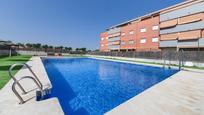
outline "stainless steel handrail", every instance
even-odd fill
[[[19,82],[17,82],[16,81],[18,80],[13,76],[15,75],[12,75],[12,70],[17,66],[23,66],[27,67],[32,74],[35,78],[40,86],[40,87],[43,91],[43,85],[42,84],[36,75],[29,66],[28,64],[22,63],[15,63],[17,64],[13,64],[9,69],[9,73],[10,77],[15,81],[13,82],[16,82],[16,83],[22,91],[24,95],[25,94],[27,93],[24,88],[23,88]]]
[[[41,87],[37,81],[37,80],[30,76],[25,76],[20,79],[15,81],[14,82],[12,86],[12,90],[16,96],[17,96],[20,101],[19,105],[20,104],[23,104],[25,102],[18,92],[15,87],[17,85],[15,84],[20,84],[19,81],[20,81],[27,78],[28,79],[32,79],[39,89],[40,89],[41,93],[41,97],[43,98],[44,94],[43,95],[43,91]]]

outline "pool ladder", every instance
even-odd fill
[[[13,64],[9,69],[9,76],[13,79],[14,83],[12,85],[12,90],[16,96],[17,96],[20,101],[19,105],[20,104],[22,104],[26,102],[19,93],[16,89],[16,85],[18,85],[18,86],[21,90],[23,93],[23,94],[27,94],[29,92],[26,92],[24,88],[22,86],[19,81],[23,80],[24,79],[31,79],[36,85],[40,91],[40,96],[42,99],[44,95],[45,95],[43,90],[43,86],[39,79],[36,75],[32,70],[28,64],[22,63],[15,63],[17,64]],[[28,69],[34,77],[28,76],[21,77],[20,79],[16,79],[14,76],[13,74],[12,76],[12,70],[16,67],[18,66],[22,66],[28,68]]]

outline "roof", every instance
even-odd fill
[[[172,8],[186,4],[197,1],[199,2],[200,1],[200,2],[203,1],[204,1],[204,0],[186,0],[185,1],[172,6],[159,10],[145,15],[138,17],[135,18],[124,22],[113,26],[109,27],[107,30],[118,27],[125,25],[134,21],[140,20],[140,19],[151,16],[157,14],[159,14],[161,12]]]
[[[17,45],[15,44],[10,41],[8,41],[0,40],[0,45],[8,46],[12,46]]]

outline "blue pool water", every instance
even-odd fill
[[[51,96],[58,98],[63,110],[66,115],[101,115],[142,92],[146,89],[163,80],[167,78],[178,71],[174,69],[165,69],[157,67],[146,66],[133,64],[123,63],[119,62],[107,61],[85,58],[65,58],[61,59],[57,58],[44,58],[43,61],[44,65],[53,87]]]

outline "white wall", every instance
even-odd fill
[[[21,55],[31,55],[42,56],[46,56],[48,54],[46,52],[42,51],[27,51],[21,50],[17,50],[16,52]]]

